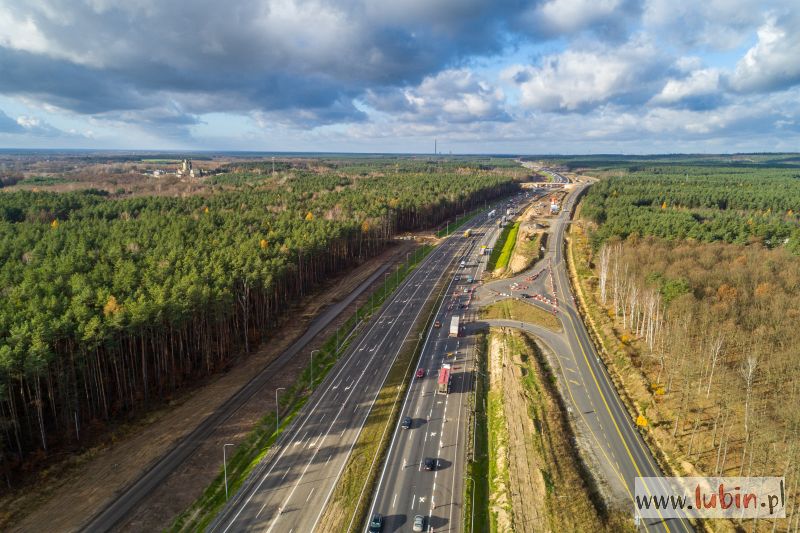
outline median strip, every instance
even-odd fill
[[[279,398],[280,424],[276,424],[276,413],[266,414],[243,441],[232,452],[227,461],[227,492],[229,497],[236,493],[254,469],[271,450],[272,446],[284,430],[291,425],[316,388],[324,379],[364,325],[393,293],[403,281],[433,249],[429,244],[418,249],[408,261],[403,263],[392,273],[384,278],[384,283],[372,292],[369,299],[333,334],[325,341],[313,360],[313,369],[310,363],[298,377],[295,384],[283,391]],[[219,474],[192,505],[175,519],[168,530],[177,532],[204,530],[226,504],[225,473],[221,467]]]

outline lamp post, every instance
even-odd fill
[[[285,387],[280,387],[275,390],[276,415],[276,436],[279,430],[279,412],[278,395],[278,391],[283,390],[285,390]]]
[[[316,350],[312,350],[310,355],[311,361],[311,365],[310,369],[311,375],[311,379],[310,388],[314,389],[313,388],[313,363],[314,353],[320,351],[320,349],[314,349]]]
[[[223,446],[223,459],[224,479],[225,489],[226,501],[228,498],[228,493],[227,472],[226,449],[226,447],[235,445],[226,442]]]

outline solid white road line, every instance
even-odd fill
[[[322,403],[328,393],[331,389],[331,384],[347,369],[349,365],[354,359],[359,349],[363,350],[363,346],[368,342],[371,337],[373,331],[378,325],[377,321],[371,324],[359,343],[345,358],[327,388],[320,393],[315,404],[304,418],[300,427],[294,430],[295,437],[311,419],[313,414]],[[223,532],[224,533],[235,523],[241,513],[249,504],[252,499],[258,492],[261,486],[266,480],[288,449],[288,446],[283,446],[278,456],[274,458],[271,466],[246,498]],[[412,279],[420,272],[422,272],[421,265],[431,266],[439,262],[440,258],[432,259],[437,254],[434,252],[428,256],[412,274],[408,281]],[[392,296],[381,313],[382,316],[389,312],[390,307],[395,303],[401,292],[409,290],[407,285],[399,292]],[[282,440],[286,441],[286,437]]]

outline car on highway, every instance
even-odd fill
[[[401,429],[410,429],[412,424],[412,420],[411,417],[405,416],[402,420],[400,425]]]
[[[383,523],[383,518],[381,514],[375,514],[370,521],[368,529],[368,533],[380,533],[382,529]]]
[[[423,368],[419,368],[416,372],[416,374],[415,374],[417,378],[423,378],[425,375],[425,369]]]
[[[415,515],[413,522],[412,531],[416,532],[420,532],[424,531],[424,522],[425,520],[423,515]]]
[[[459,282],[461,278],[459,277],[461,276],[455,276],[454,280],[455,282]]]
[[[437,320],[434,323],[434,328],[441,328],[441,321]]]
[[[433,458],[424,458],[423,466],[425,470],[431,471],[435,470],[436,466],[436,460]]]
[[[531,295],[526,293],[521,294],[521,297],[527,299],[527,298],[531,298]]]

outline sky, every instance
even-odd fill
[[[441,153],[569,154],[574,153],[704,153],[800,151],[800,2],[791,0],[305,0],[0,0],[0,147],[122,149],[373,152],[432,152],[435,138]]]

